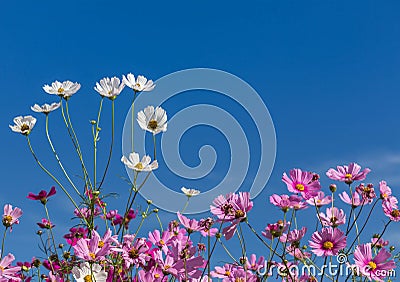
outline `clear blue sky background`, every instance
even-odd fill
[[[2,192],[0,198],[2,204],[11,203],[22,208],[25,214],[6,241],[6,252],[12,251],[19,259],[29,259],[38,252],[36,248],[35,224],[43,215],[40,205],[25,198],[28,193],[50,188],[53,183],[35,164],[22,137],[11,132],[8,127],[14,116],[30,114],[30,105],[57,100],[41,91],[42,86],[55,80],[71,80],[81,82],[82,88],[72,101],[71,110],[81,142],[90,153],[90,126],[87,121],[95,117],[99,99],[93,88],[95,82],[105,76],[120,76],[129,72],[145,75],[154,80],[172,72],[188,68],[201,67],[221,69],[241,77],[260,93],[272,116],[276,128],[278,149],[276,163],[271,179],[263,193],[255,201],[255,207],[251,214],[253,223],[260,231],[267,223],[279,220],[279,214],[266,202],[271,193],[286,193],[286,188],[280,180],[282,173],[296,167],[320,172],[325,189],[331,182],[323,175],[329,167],[354,161],[372,169],[369,180],[376,184],[382,179],[386,179],[395,192],[399,193],[400,145],[399,123],[400,89],[400,3],[395,1],[203,1],[194,3],[155,1],[140,2],[128,1],[100,1],[5,1],[0,12],[0,89],[3,99],[0,105],[1,165]],[[73,174],[79,174],[79,169],[71,152],[71,145],[58,113],[54,115],[52,134],[56,146]],[[71,215],[70,206],[60,192],[49,204],[59,237],[66,232]],[[106,187],[125,196],[127,187],[120,177],[126,174],[120,161],[121,144],[117,138],[114,156]],[[42,116],[31,136],[39,157],[47,164],[53,160],[44,138],[44,120]],[[189,165],[196,165],[197,152],[190,144],[205,133],[200,129],[183,138],[182,151]],[[117,99],[116,136],[121,136],[123,122],[131,100],[130,94],[127,90],[123,96]],[[366,234],[377,232],[383,227],[382,211],[378,209]],[[188,100],[178,98],[166,108],[171,113],[187,105]],[[399,224],[392,226],[388,239],[399,242]],[[225,140],[215,132],[213,146],[224,149]],[[309,211],[298,219],[310,223],[316,222]],[[109,132],[110,121],[104,118],[103,130]],[[238,112],[237,118],[245,124],[247,116]],[[102,145],[105,153],[109,139],[104,135]],[[106,103],[105,117],[109,117],[109,103]],[[249,124],[249,136],[254,133]]]

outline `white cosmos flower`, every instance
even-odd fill
[[[141,75],[139,75],[135,80],[135,76],[131,73],[130,73],[125,77],[123,74],[123,81],[125,85],[137,92],[146,91],[150,91],[154,89],[155,85],[152,80],[147,80],[147,78]]]
[[[29,135],[36,122],[36,118],[33,117],[29,115],[23,117],[21,116],[15,117],[13,121],[14,121],[15,125],[9,125],[12,131],[23,134],[24,135]]]
[[[74,94],[80,89],[81,85],[76,82],[74,83],[68,80],[63,82],[56,81],[51,84],[51,86],[49,85],[44,85],[43,87],[44,91],[48,93],[49,94],[54,94],[66,99],[70,97]]]
[[[47,114],[59,108],[61,104],[62,103],[53,103],[49,105],[49,104],[46,103],[41,106],[37,104],[36,104],[33,106],[31,106],[32,111],[40,113],[44,113]]]
[[[196,196],[200,194],[200,191],[195,189],[193,189],[182,187],[181,190],[184,194],[188,197]]]
[[[75,266],[73,267],[72,272],[72,273],[74,277],[77,282],[106,282],[107,278],[107,274],[102,268],[99,264],[93,264],[90,266],[88,262],[83,262],[85,263],[81,263],[79,267]]]
[[[167,115],[165,110],[160,107],[156,107],[155,110],[153,106],[148,106],[143,110],[138,113],[137,121],[138,121],[140,127],[143,129],[153,133],[154,135],[161,132],[165,132],[167,129]]]
[[[151,163],[151,159],[148,155],[143,156],[142,160],[140,162],[139,154],[135,152],[129,154],[128,159],[124,156],[122,156],[121,161],[129,168],[139,172],[144,171],[150,171],[154,170],[158,168],[158,164],[157,160],[152,161]]]
[[[96,86],[94,88],[101,96],[106,97],[112,100],[114,100],[121,92],[124,88],[125,86],[124,82],[121,83],[120,79],[116,77],[108,78],[110,77],[106,77],[102,79],[101,78],[100,83],[96,82]]]

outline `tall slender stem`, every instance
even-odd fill
[[[97,142],[99,138],[100,127],[99,126],[102,108],[104,98],[102,96],[100,103],[98,112],[97,119],[95,127],[93,143],[94,145],[94,184],[93,182],[94,186],[93,189],[96,190],[97,176]]]
[[[105,170],[103,174],[102,178],[98,187],[98,189],[99,191],[105,179],[110,163],[112,155],[114,139],[115,123],[115,105],[114,101],[116,100],[112,100],[112,129],[111,142],[109,154]]]

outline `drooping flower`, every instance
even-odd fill
[[[122,84],[120,80],[118,77],[114,77],[110,78],[106,77],[102,79],[101,78],[100,83],[96,81],[96,86],[93,88],[103,97],[110,98],[108,99],[112,100],[116,99],[123,89],[124,89],[125,85],[122,81]]]
[[[55,227],[55,225],[51,223],[48,219],[44,218],[43,217],[40,223],[37,223],[38,226],[43,229],[51,229]]]
[[[80,84],[76,82],[74,83],[68,80],[63,82],[56,81],[51,84],[51,86],[47,85],[43,86],[44,91],[48,93],[49,94],[54,94],[62,98],[67,99],[69,98],[79,90],[81,86]]]
[[[166,112],[163,108],[159,107],[154,108],[153,106],[148,106],[143,110],[138,113],[137,118],[139,125],[142,129],[150,132],[154,134],[154,135],[167,130],[167,116]]]
[[[8,255],[4,256],[0,262],[0,281],[21,281],[17,273],[21,270],[21,266],[11,266],[11,263],[16,259],[13,255],[9,253]]]
[[[182,187],[181,190],[188,198],[199,195],[200,193],[200,191],[195,189],[188,188]]]
[[[379,237],[381,236],[377,234],[375,235],[371,239],[372,244],[371,247],[375,247],[380,248],[387,246],[389,243],[389,241],[388,240],[384,240],[384,239]]]
[[[61,103],[53,103],[49,105],[49,104],[46,103],[42,105],[41,106],[37,104],[34,104],[34,106],[31,106],[31,110],[35,112],[41,113],[48,114],[53,111],[57,109],[61,106]]]
[[[362,183],[356,187],[356,192],[358,192],[361,196],[364,201],[368,203],[372,203],[374,198],[376,198],[376,195],[373,186],[373,184],[367,184],[365,187],[364,183]]]
[[[314,232],[309,243],[310,247],[312,248],[312,252],[318,256],[330,256],[337,255],[339,251],[346,247],[346,240],[347,238],[341,230],[337,228],[333,229],[332,227],[328,227],[318,231]]]
[[[36,195],[31,192],[28,194],[27,198],[33,200],[38,200],[43,204],[45,205],[47,202],[49,197],[54,195],[56,194],[56,190],[54,186],[53,185],[48,193],[44,190],[42,190]]]
[[[310,172],[303,171],[299,169],[294,169],[289,172],[290,178],[288,177],[286,173],[283,174],[282,181],[286,183],[288,190],[293,193],[300,193],[304,199],[308,200],[309,199],[316,196],[321,188],[320,184],[318,180],[314,180],[314,174]]]
[[[142,172],[143,171],[148,172],[154,170],[158,168],[158,163],[155,159],[152,163],[150,156],[147,155],[143,156],[142,160],[140,162],[139,154],[135,152],[129,154],[128,159],[124,156],[122,156],[121,161],[129,168],[134,170],[138,172]]]
[[[343,193],[339,194],[340,199],[347,204],[351,205],[354,208],[358,207],[358,206],[367,204],[367,203],[363,198],[361,201],[360,196],[357,192],[353,192],[353,194],[351,198],[350,197],[346,192],[341,192]]]
[[[394,261],[389,259],[392,255],[385,248],[381,248],[378,253],[375,257],[372,256],[371,243],[366,244],[357,246],[354,252],[354,260],[359,272],[370,280],[379,281],[383,281],[383,278],[389,276],[391,270],[393,270],[396,266]]]
[[[14,118],[13,120],[15,124],[16,125],[9,125],[9,126],[13,132],[21,133],[21,134],[25,135],[29,135],[31,131],[35,125],[37,120],[33,117],[29,115],[27,116],[19,116]]]
[[[268,224],[264,232],[263,230],[262,235],[268,239],[272,240],[274,238],[279,238],[287,231],[290,224],[290,222],[285,222],[281,220],[278,220],[276,223],[272,224]]]
[[[317,206],[319,208],[323,206],[324,205],[330,204],[332,201],[332,197],[330,196],[325,196],[324,192],[323,191],[319,191],[317,195],[317,196],[311,198],[306,201],[309,204],[313,206]]]
[[[7,203],[4,207],[4,211],[3,215],[2,220],[3,225],[8,228],[15,224],[19,224],[19,219],[22,215],[23,213],[21,209],[17,207],[16,206],[13,210],[12,205],[8,204]]]
[[[346,216],[344,211],[341,208],[340,210],[336,207],[332,207],[334,208],[328,208],[326,209],[326,213],[321,212],[320,214],[319,212],[319,218],[324,226],[328,226],[337,227],[337,226],[345,224],[346,220]]]
[[[72,272],[73,275],[77,282],[90,282],[94,281],[99,282],[106,282],[107,280],[107,274],[102,268],[99,264],[91,264],[91,265],[87,262],[82,262],[79,267],[75,266],[73,267]]]
[[[349,165],[337,166],[337,170],[336,170],[332,168],[327,171],[326,174],[330,179],[345,182],[346,184],[350,184],[358,180],[363,180],[365,179],[367,174],[371,171],[369,168],[365,168],[362,172],[361,170],[361,166],[355,163],[350,163]]]
[[[147,80],[147,78],[141,75],[139,75],[135,80],[135,76],[131,73],[130,73],[125,77],[123,74],[123,81],[125,85],[137,92],[146,91],[150,91],[154,89],[155,85],[152,80]]]

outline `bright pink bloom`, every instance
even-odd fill
[[[361,201],[360,196],[357,192],[353,192],[353,195],[351,199],[350,196],[345,192],[341,192],[343,193],[339,194],[340,199],[347,204],[351,205],[354,208],[358,207],[358,206],[367,204],[367,203],[364,199],[362,200]]]
[[[0,263],[0,281],[21,281],[21,280],[18,276],[17,272],[21,270],[21,267],[17,266],[11,266],[11,263],[16,259],[13,255],[9,253],[7,256],[3,257],[3,258]]]
[[[149,232],[148,239],[149,241],[164,251],[164,253],[168,253],[168,249],[167,245],[169,241],[172,236],[172,233],[167,230],[163,231],[162,236],[161,235],[159,230],[154,230],[153,232]]]
[[[82,238],[86,238],[87,237],[88,229],[82,228],[83,227],[80,227],[76,228],[70,228],[70,233],[63,236],[66,239],[67,243],[71,245],[72,246],[76,245],[77,241]]]
[[[330,179],[341,181],[347,183],[345,184],[350,184],[354,181],[360,180],[364,180],[365,179],[367,174],[371,171],[369,168],[365,168],[362,172],[361,170],[361,166],[355,163],[351,163],[347,166],[345,165],[341,166],[337,166],[337,170],[336,170],[332,168],[327,171],[326,174]]]
[[[251,259],[246,258],[247,269],[254,271],[257,271],[264,267],[265,260],[263,256],[260,256],[257,261],[257,259],[255,254],[252,254],[250,258]]]
[[[306,172],[299,169],[294,169],[289,172],[290,178],[284,172],[282,179],[282,181],[286,183],[288,190],[293,193],[300,193],[304,199],[308,200],[309,199],[316,196],[321,188],[319,181],[314,179],[314,175],[310,172]]]
[[[76,209],[75,208],[74,213],[78,218],[82,218],[89,219],[92,215],[92,211],[91,209],[86,207],[83,207],[79,209],[80,210]],[[93,216],[95,217],[101,214],[101,210],[97,207],[95,207],[93,211]]]
[[[22,215],[23,214],[22,210],[16,207],[13,210],[12,205],[8,204],[7,203],[4,207],[4,211],[3,215],[2,220],[3,225],[7,228],[10,227],[15,224],[19,224],[19,220],[18,220]]]
[[[337,226],[345,224],[346,220],[346,216],[344,211],[341,208],[340,210],[334,206],[333,210],[332,208],[327,208],[326,210],[326,214],[322,213],[323,212],[319,213],[319,217],[321,221],[324,226],[328,226],[337,227]]]
[[[319,191],[321,192],[318,192],[317,196],[311,198],[306,201],[309,204],[313,206],[321,207],[324,205],[330,204],[332,201],[332,197],[330,196],[325,196],[324,192],[323,191]]]
[[[94,230],[91,239],[86,239],[82,238],[78,240],[76,244],[73,248],[76,256],[83,259],[87,261],[95,261],[104,260],[106,255],[110,252],[110,243],[102,242],[99,234]]]
[[[372,257],[371,243],[366,244],[357,246],[354,252],[354,257],[355,263],[358,268],[358,271],[370,280],[379,281],[383,281],[382,279],[389,275],[391,270],[393,270],[396,266],[394,261],[388,259],[392,256],[386,249],[382,248],[374,258]]]
[[[50,229],[55,227],[55,225],[50,222],[50,221],[44,218],[41,221],[41,223],[37,223],[38,226],[43,229]]]
[[[199,232],[205,237],[209,236],[211,237],[216,236],[214,235],[218,232],[218,228],[212,228],[214,221],[212,218],[208,217],[208,218],[200,220],[199,225],[204,228]]]
[[[252,209],[253,203],[250,199],[250,194],[247,192],[239,192],[239,194],[229,193],[225,197],[221,195],[214,199],[213,203],[210,207],[210,211],[215,215],[222,221],[233,221],[239,219],[244,219],[247,217],[247,213]]]
[[[262,235],[268,239],[272,240],[272,238],[278,238],[282,236],[284,232],[286,232],[287,231],[290,224],[290,222],[284,222],[281,220],[280,220],[276,223],[272,224],[268,224],[264,232],[263,230]]]
[[[48,193],[44,190],[42,190],[36,195],[32,193],[29,193],[27,197],[28,199],[35,200],[39,200],[42,204],[46,204],[48,200],[49,197],[54,195],[56,194],[56,190],[54,186],[53,186]]]
[[[329,228],[324,228],[320,231],[314,232],[308,245],[312,248],[312,252],[318,256],[330,256],[337,255],[339,251],[346,247],[346,240],[347,238],[342,231],[336,228],[328,227]]]

